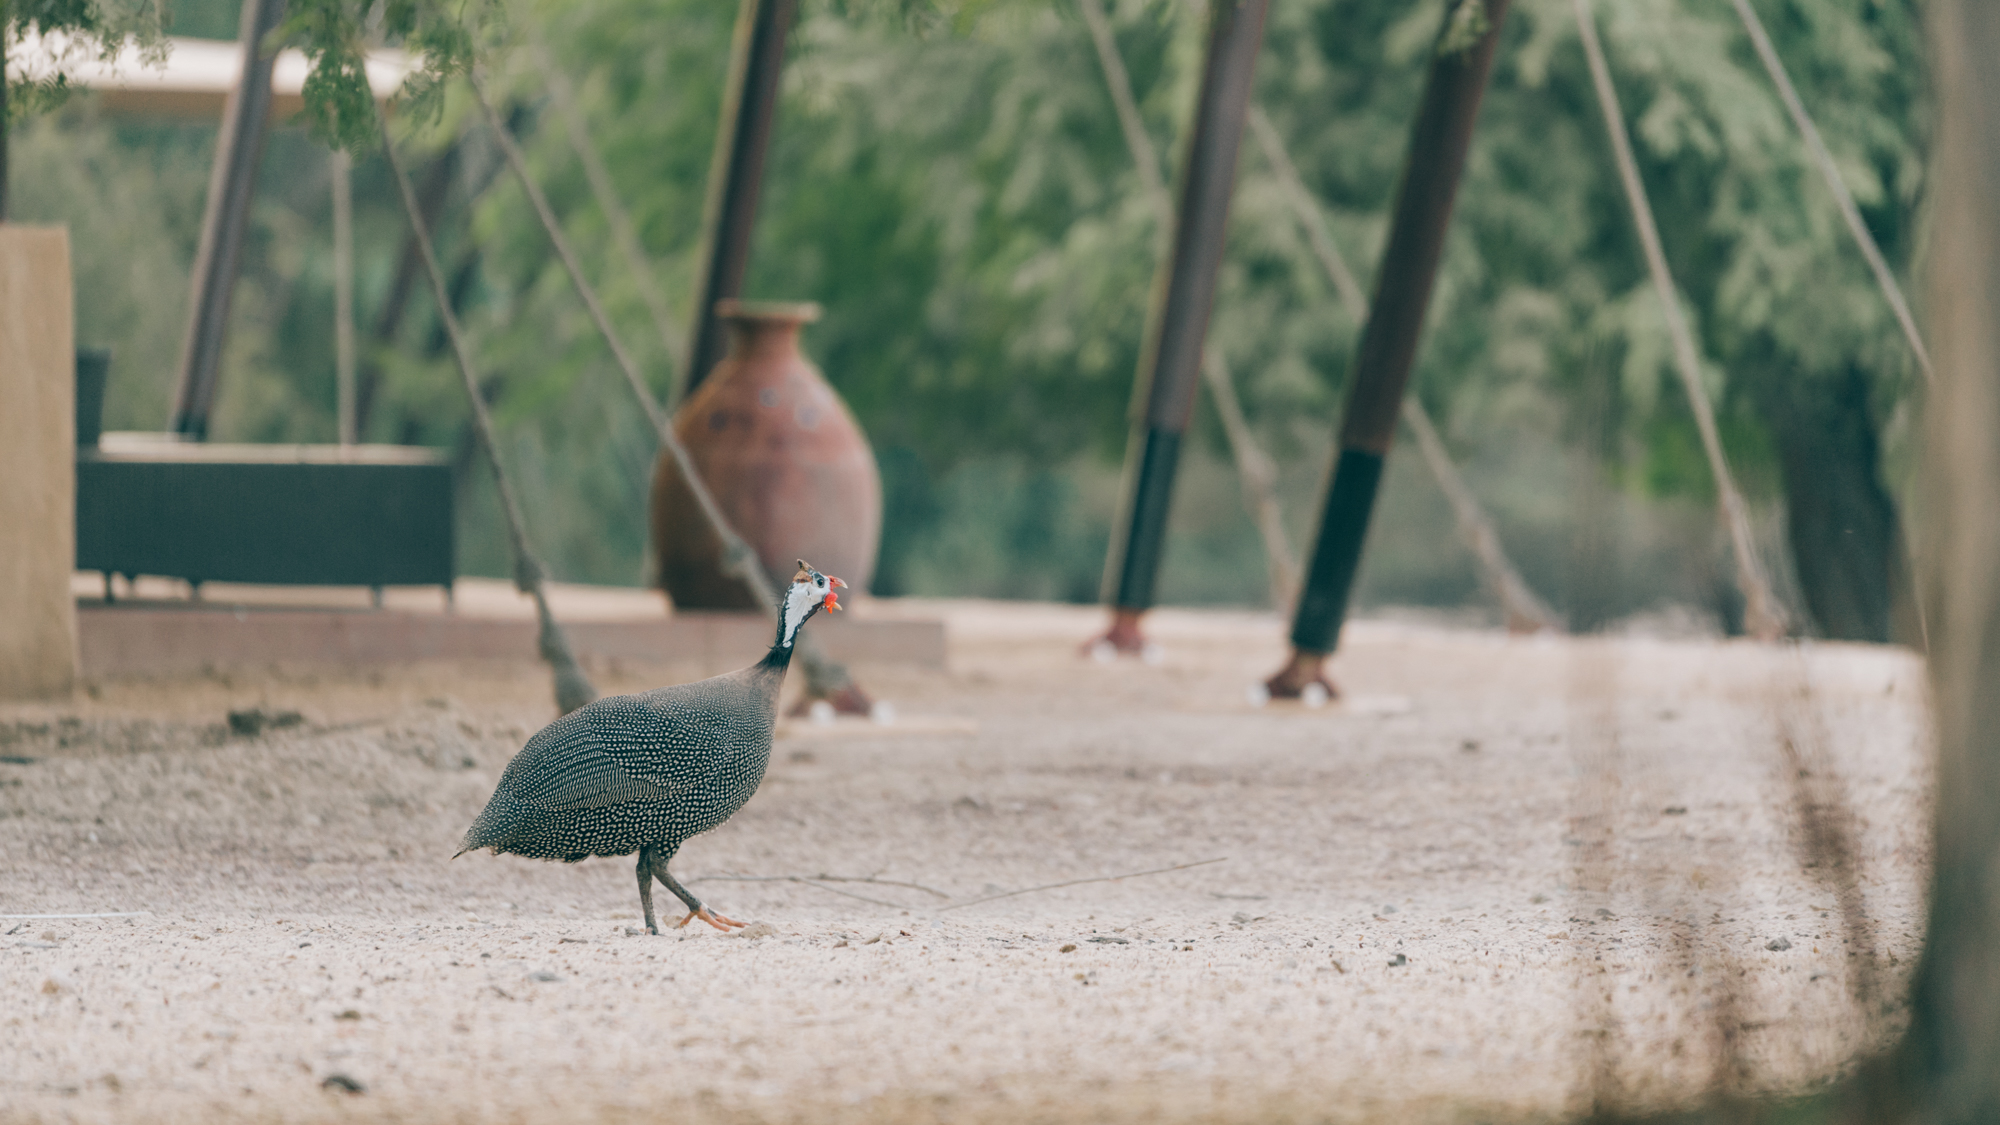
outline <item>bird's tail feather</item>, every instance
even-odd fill
[[[504,850],[512,840],[523,813],[529,806],[505,793],[496,792],[466,832],[460,850],[452,855],[454,859],[470,851],[490,847],[498,851]]]

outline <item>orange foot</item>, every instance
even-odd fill
[[[689,912],[678,924],[676,928],[683,928],[691,921],[697,918],[726,933],[733,928],[743,928],[746,924],[715,913],[705,906]]]

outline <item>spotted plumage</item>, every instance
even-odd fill
[[[845,583],[815,571],[803,562],[780,603],[777,638],[765,659],[750,667],[706,680],[598,700],[555,721],[534,736],[509,764],[488,804],[467,832],[461,852],[479,849],[572,862],[591,856],[639,855],[637,871],[648,930],[658,932],[651,901],[651,882],[656,877],[689,907],[690,914],[722,929],[739,924],[712,913],[667,873],[667,863],[686,839],[722,824],[754,795],[767,768],[777,716],[778,695],[800,626],[822,607],[838,609],[836,589]]]

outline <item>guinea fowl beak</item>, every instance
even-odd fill
[[[824,602],[825,609],[838,610],[843,609],[838,603],[834,588],[846,588],[847,584],[837,577],[827,576],[829,584],[829,590]]]

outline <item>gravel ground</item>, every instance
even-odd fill
[[[764,789],[732,823],[685,846],[674,868],[722,912],[758,923],[735,937],[695,928],[642,935],[629,860],[552,864],[482,854],[448,859],[511,754],[549,716],[547,675],[523,661],[333,676],[269,671],[188,681],[103,683],[72,705],[0,707],[0,915],[144,911],[135,917],[0,919],[0,1122],[626,1121],[1530,1121],[1607,1103],[1679,1105],[1711,1086],[1781,1092],[1812,1088],[1899,1026],[1901,978],[1917,951],[1927,853],[1928,741],[1921,662],[1902,650],[1828,645],[1781,649],[1705,640],[1521,638],[1412,622],[1361,621],[1334,667],[1348,700],[1323,710],[1249,707],[1242,689],[1280,657],[1278,622],[1252,614],[1160,612],[1161,664],[1096,664],[1074,656],[1098,611],[989,603],[874,604],[862,612],[944,615],[954,654],[949,672],[859,669],[904,718],[897,726],[800,726],[780,738]],[[627,691],[717,669],[597,667],[600,688]],[[251,706],[298,722],[233,734],[225,713]],[[987,896],[1170,866],[1157,874]]]

